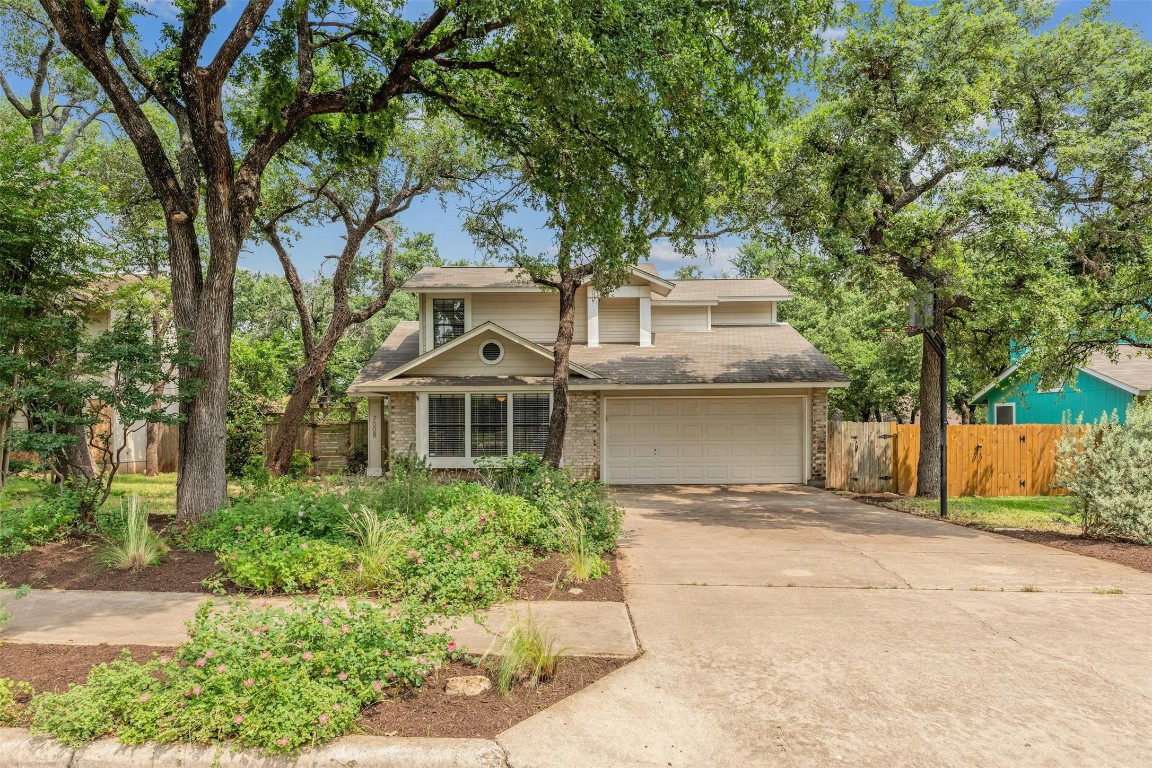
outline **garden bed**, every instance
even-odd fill
[[[491,738],[519,722],[582,690],[606,675],[628,663],[624,658],[566,657],[561,662],[554,678],[533,688],[516,686],[506,696],[499,693],[493,680],[492,688],[476,696],[450,696],[445,693],[445,683],[451,677],[483,675],[493,679],[487,670],[478,668],[474,660],[458,659],[447,662],[428,678],[421,687],[403,689],[387,699],[365,709],[356,724],[355,732],[383,736]],[[137,661],[145,661],[153,655],[172,654],[176,649],[150,646],[23,644],[6,643],[0,646],[0,676],[30,684],[36,692],[64,692],[72,684],[84,683],[91,667],[120,658],[122,648],[128,648]],[[25,694],[19,698],[25,704],[28,698]]]
[[[1088,538],[1077,532],[1073,514],[1057,510],[1045,512],[1045,507],[1054,507],[1062,497],[1019,497],[993,498],[959,497],[949,499],[950,517],[943,522],[969,527],[1116,563],[1146,572],[1152,572],[1152,547],[1133,542]],[[937,501],[911,498],[892,494],[846,494],[853,500],[897,511],[939,520]]]

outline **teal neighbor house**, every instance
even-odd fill
[[[1102,415],[1117,412],[1122,421],[1129,403],[1143,400],[1152,390],[1152,357],[1122,351],[1115,363],[1105,353],[1095,353],[1085,365],[1077,369],[1074,376],[1053,389],[1040,389],[1037,377],[1024,378],[1016,375],[1019,364],[1009,367],[1001,376],[972,399],[971,405],[988,404],[989,422],[996,424],[1059,424],[1066,419],[1074,422],[1081,417],[1085,423],[1098,421]]]

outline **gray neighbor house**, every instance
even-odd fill
[[[651,264],[640,264],[626,284],[603,296],[589,285],[579,289],[570,372],[570,410],[563,462],[577,475],[616,484],[821,483],[826,475],[827,390],[848,385],[844,373],[792,327],[777,320],[777,304],[792,297],[779,283],[768,279],[667,280]],[[551,405],[553,354],[558,324],[558,297],[503,266],[424,268],[401,287],[419,296],[419,320],[400,323],[357,377],[348,392],[369,399],[369,476],[382,474],[386,453],[416,453],[436,469],[467,470],[485,458],[544,451]]]

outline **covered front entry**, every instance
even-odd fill
[[[607,397],[604,402],[605,428],[603,477],[606,482],[617,484],[658,484],[802,483],[806,481],[805,397],[791,395],[758,397]]]

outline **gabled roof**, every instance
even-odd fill
[[[657,333],[655,346],[641,347],[635,344],[572,345],[573,371],[586,372],[584,379],[570,381],[573,388],[597,388],[624,386],[738,384],[774,386],[846,386],[849,380],[838,367],[789,325],[717,328],[708,333]],[[418,322],[401,322],[357,377],[349,391],[429,386],[498,386],[518,384],[550,384],[550,377],[463,377],[421,376],[415,363],[463,338],[459,338],[422,356],[418,355]],[[520,339],[527,345],[551,357],[551,349]],[[487,322],[483,327],[500,328]],[[499,328],[511,338],[516,335]],[[471,337],[479,328],[465,335]]]
[[[1086,364],[1077,368],[1081,372],[1110,384],[1133,395],[1144,396],[1152,393],[1152,357],[1135,353],[1127,353],[1121,348],[1118,358],[1114,361],[1104,352],[1094,352]],[[976,404],[985,400],[990,392],[1009,378],[1019,369],[1021,364],[1018,362],[1007,369],[996,379],[972,398],[969,404]]]
[[[668,295],[653,297],[653,301],[666,302],[712,302],[761,300],[766,301],[779,301],[792,299],[792,294],[775,281],[766,279],[715,279],[681,280],[675,281],[673,289]]]
[[[451,267],[424,267],[402,285],[402,290],[414,292],[449,290],[456,289],[470,291],[509,291],[540,290],[524,271],[508,267],[455,266]],[[653,286],[660,297],[674,290],[676,284],[659,276],[649,264],[642,264],[630,269],[633,275]]]
[[[359,373],[349,388],[349,393],[369,384],[382,384],[410,372],[414,376],[418,376],[419,367],[451,351],[486,333],[492,333],[550,361],[555,360],[552,351],[492,322],[486,322],[455,338],[423,354],[419,355],[419,323],[410,321],[399,324],[380,349]],[[599,378],[598,374],[574,362],[570,362],[569,367],[572,372],[591,379]]]

